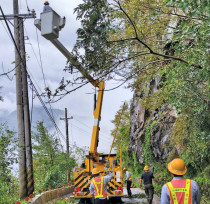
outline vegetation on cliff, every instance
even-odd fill
[[[156,118],[148,114],[143,124],[144,131],[141,138],[141,156],[143,160],[139,163],[138,150],[130,140],[130,118],[132,111],[128,105],[124,113],[117,137],[115,146],[119,156],[120,146],[122,150],[123,160],[125,166],[131,169],[135,176],[139,177],[145,164],[149,164],[153,169],[156,176],[162,184],[171,179],[166,167],[167,162],[173,158],[178,156],[183,158],[188,168],[187,176],[197,181],[202,193],[204,201],[210,197],[210,182],[209,149],[210,145],[209,130],[210,125],[209,110],[209,65],[210,61],[209,52],[209,26],[210,22],[209,15],[210,2],[206,0],[202,1],[192,0],[118,0],[86,0],[75,9],[77,17],[81,22],[81,28],[77,30],[78,38],[72,54],[75,58],[69,61],[69,66],[64,70],[71,73],[77,66],[75,59],[80,62],[85,72],[94,74],[94,78],[106,80],[117,80],[120,86],[128,82],[130,88],[135,91],[134,98],[148,113],[152,111],[160,115]],[[48,133],[42,123],[37,123],[38,132],[34,134],[34,154],[36,189],[50,185],[55,186],[55,181],[60,185],[65,179],[65,172],[69,166],[73,167],[76,161],[72,158],[67,159],[65,154],[57,148],[58,142],[54,136]],[[12,138],[14,133],[9,131],[4,127],[0,132],[1,152],[1,170],[7,174],[1,174],[0,179],[3,183],[0,189],[1,194],[7,196],[7,192],[15,194],[15,186],[8,186],[12,178],[10,167],[13,161],[8,157],[14,145]],[[171,150],[164,161],[156,157],[151,143],[153,131],[164,124],[167,113],[166,109],[176,110],[176,119],[171,130],[169,143],[161,148],[167,148]],[[71,81],[62,79],[59,87],[54,94],[49,90],[49,95],[55,95],[64,91],[64,95],[68,93],[68,86],[75,84],[77,80],[82,81],[80,77]],[[83,84],[79,84],[79,87],[87,83],[82,77]],[[112,123],[116,123],[119,112]],[[161,186],[156,186],[158,190]],[[0,199],[8,199],[3,197]]]
[[[209,189],[210,182],[208,173],[209,171],[209,126],[209,43],[209,1],[190,1],[170,0],[160,1],[152,0],[148,1],[140,0],[100,1],[93,0],[85,2],[77,7],[76,11],[82,23],[82,28],[78,30],[78,40],[74,50],[76,55],[80,49],[84,49],[84,55],[78,55],[88,73],[94,72],[96,77],[106,79],[120,79],[121,85],[128,81],[130,82],[130,87],[138,93],[139,101],[147,111],[155,111],[161,116],[157,119],[147,118],[144,124],[145,131],[144,136],[144,142],[142,143],[144,163],[150,163],[154,168],[158,175],[164,182],[169,179],[165,165],[170,159],[179,156],[184,159],[188,168],[187,176],[196,180],[204,196],[209,197]],[[168,157],[165,161],[158,161],[154,157],[150,138],[153,130],[164,123],[165,112],[165,108],[176,111],[176,119],[171,131],[169,144],[165,148],[171,148]],[[128,159],[124,158],[126,166],[132,157],[132,152],[129,153],[129,142],[123,136],[128,134],[129,120],[125,119],[128,123],[121,126],[120,130],[123,138],[121,142],[128,142],[128,147],[124,146],[128,153]],[[74,68],[74,64],[70,62],[72,68]],[[155,90],[154,86],[155,82],[157,86]]]

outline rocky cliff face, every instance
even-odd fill
[[[150,111],[146,109],[143,105],[141,101],[142,101],[141,91],[137,92],[137,90],[134,94],[133,100],[131,105],[130,128],[131,148],[136,154],[140,164],[144,163],[144,144],[146,141],[146,137],[150,136],[150,148],[153,155],[156,161],[165,160],[169,155],[172,150],[175,154],[179,153],[177,148],[169,147],[169,144],[172,128],[177,116],[175,110],[171,110],[169,106],[168,107],[164,107],[160,110],[156,110]],[[158,79],[157,79],[147,85],[151,93],[155,93],[158,89]],[[148,135],[148,127],[151,128]]]

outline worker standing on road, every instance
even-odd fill
[[[162,187],[161,196],[161,204],[199,204],[200,202],[201,196],[196,182],[192,180],[188,179],[184,179],[183,176],[187,171],[187,169],[183,160],[179,158],[177,158],[173,160],[168,164],[168,169],[173,176],[173,180],[167,183]]]
[[[94,168],[92,172],[92,174],[94,177],[91,182],[90,187],[90,193],[94,196],[95,200],[94,204],[106,204],[108,202],[107,199],[107,187],[108,183],[113,177],[112,173],[106,176],[100,176],[100,171],[96,168]]]
[[[132,196],[131,189],[130,190],[132,183],[131,171],[130,173],[127,169],[128,168],[124,168],[123,170],[126,174],[126,178],[127,190],[128,195],[126,196],[131,197]]]
[[[47,1],[45,1],[44,4],[43,12],[51,11],[53,9],[49,6],[49,2]]]
[[[152,172],[149,171],[149,166],[146,165],[144,168],[144,172],[145,171],[141,176],[141,177],[139,182],[140,186],[141,189],[142,181],[144,181],[145,193],[147,195],[147,199],[149,204],[153,204],[152,203],[154,192],[154,188],[152,183],[152,179],[156,180],[157,181],[154,177]]]

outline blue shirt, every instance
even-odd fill
[[[131,176],[131,172],[127,171],[126,172],[126,179],[127,181],[132,180]]]
[[[44,5],[43,12],[51,11],[53,9],[48,5]]]
[[[196,182],[192,180],[192,204],[200,204],[200,201],[201,197],[199,189]],[[161,196],[161,204],[170,204],[171,202],[170,203],[170,198],[168,190],[166,184],[162,187]],[[175,177],[171,180],[184,179],[181,177]]]

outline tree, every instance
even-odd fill
[[[142,99],[141,103],[149,110],[158,110],[160,114],[163,107],[168,106],[177,110],[178,117],[173,128],[171,146],[178,145],[180,148],[180,155],[184,157],[191,169],[188,173],[194,176],[207,171],[209,160],[208,156],[209,148],[209,83],[209,19],[209,1],[191,1],[169,0],[162,1],[152,0],[147,1],[143,0],[122,0],[118,1],[94,0],[89,0],[78,6],[75,11],[76,11],[81,22],[82,28],[78,30],[78,40],[76,45],[74,51],[80,61],[89,73],[93,72],[99,79],[103,78],[105,80],[112,79],[119,80],[123,83],[130,80],[130,85],[135,91],[140,93]],[[158,90],[151,91],[153,83],[158,81]],[[208,181],[205,181],[205,188],[208,188]],[[80,54],[79,50],[83,50],[84,55]],[[71,68],[75,65],[70,62]],[[147,129],[151,131],[149,127]]]
[[[125,104],[123,113],[122,114],[118,129],[114,143],[114,147],[116,151],[118,159],[120,158],[120,151],[122,152],[122,156],[123,166],[130,169],[137,177],[137,175],[139,172],[140,171],[136,156],[137,155],[133,154],[132,149],[130,145],[130,137],[129,133],[130,129],[130,108],[128,104]],[[112,129],[111,135],[114,137],[116,130],[116,127],[119,121],[119,119],[122,109],[122,107],[120,107],[120,110],[116,113],[115,118],[112,122],[115,126],[115,128],[113,131]]]
[[[118,159],[120,156],[120,147],[122,151],[123,162],[124,160],[123,164],[126,168],[126,166],[131,166],[129,165],[130,163],[128,162],[132,162],[127,156],[130,149],[129,146],[130,142],[129,131],[130,126],[129,121],[129,108],[127,104],[126,104],[124,108],[123,114],[122,114],[119,125],[117,135],[115,132],[116,132],[116,128],[113,130],[112,130],[111,134],[114,138],[115,133],[116,134],[116,137],[114,143],[114,144],[115,149],[116,147]],[[115,126],[118,124],[120,115],[123,107],[121,107],[119,111],[116,113],[115,118],[112,122]]]
[[[170,64],[173,68],[173,62],[179,62],[184,65],[189,65],[192,69],[199,70],[203,65],[198,61],[191,61],[181,55],[171,52],[164,51],[168,45],[168,41],[176,27],[172,28],[182,19],[188,19],[189,17],[182,13],[182,7],[178,5],[171,6],[169,1],[161,1],[153,0],[147,1],[129,0],[114,1],[102,0],[88,0],[78,6],[75,10],[77,17],[81,22],[82,27],[77,31],[78,40],[71,54],[76,57],[69,60],[69,67],[64,70],[71,73],[73,69],[77,70],[78,64],[87,74],[93,74],[96,79],[111,80],[109,79],[121,80],[119,86],[128,81],[132,82],[141,75],[140,79],[143,83],[151,81],[158,73]],[[54,94],[48,88],[48,96],[58,96],[62,98],[67,94],[88,83],[84,77],[77,77],[73,82],[68,80],[62,79],[60,85],[56,90]],[[77,86],[70,91],[67,87],[72,85]],[[82,80],[83,84],[74,83],[78,80]],[[192,16],[190,19],[194,20]]]
[[[9,130],[6,124],[1,124],[0,127],[0,173],[1,171],[0,178],[0,184],[1,182],[0,189],[0,203],[4,203],[6,204],[13,203],[18,196],[17,187],[17,178],[14,177],[12,173],[12,165],[16,163],[17,163],[17,154],[15,150],[17,146],[17,140],[15,137],[15,132]]]
[[[207,0],[201,1],[161,0],[112,0],[86,0],[75,9],[78,19],[81,20],[81,28],[77,31],[78,39],[72,54],[76,56],[77,64],[74,59],[69,61],[69,69],[64,70],[71,72],[75,69],[79,63],[87,73],[92,74],[98,79],[108,80],[112,79],[120,81],[119,86],[129,81],[129,87],[141,94],[141,103],[149,110],[157,110],[160,114],[164,107],[170,107],[178,112],[178,117],[173,128],[171,146],[180,146],[180,153],[192,168],[192,175],[200,174],[199,170],[205,172],[207,171],[209,160],[208,156],[209,148],[209,81],[209,26],[210,22],[209,13],[210,2]],[[65,95],[68,84],[74,84],[68,81],[62,80],[61,84],[65,89],[57,89],[56,94],[63,90]],[[157,90],[152,91],[152,85],[157,82],[158,83]],[[146,127],[148,134],[152,131],[150,127]],[[82,77],[83,83],[87,82]],[[200,156],[196,153],[201,152]]]
[[[79,58],[88,72],[93,72],[97,77],[107,79],[115,79],[119,76],[125,81],[133,79],[131,86],[135,89],[141,87],[144,105],[150,109],[155,109],[165,105],[170,105],[177,110],[179,114],[186,115],[196,121],[196,127],[200,130],[206,129],[209,124],[208,120],[209,110],[209,87],[208,83],[209,75],[209,51],[208,47],[209,37],[208,33],[209,17],[208,11],[209,5],[209,1],[185,1],[173,0],[160,1],[152,0],[148,1],[130,0],[113,1],[99,0],[89,0],[78,6],[75,10],[81,22],[82,27],[78,31],[78,40],[74,50],[79,56]],[[157,76],[160,78],[159,88],[153,95],[148,88],[148,83],[151,83]],[[79,54],[79,49],[84,49],[84,54]]]
[[[33,149],[34,167],[35,181],[36,185],[35,187],[37,191],[41,188],[50,186],[55,188],[57,184],[58,185],[61,186],[61,185],[66,183],[66,173],[69,168],[70,172],[74,167],[76,163],[74,158],[71,157],[67,158],[67,154],[63,152],[61,145],[59,141],[56,137],[56,136],[48,133],[48,131],[44,125],[43,122],[39,121],[36,127],[37,131],[33,135]]]

